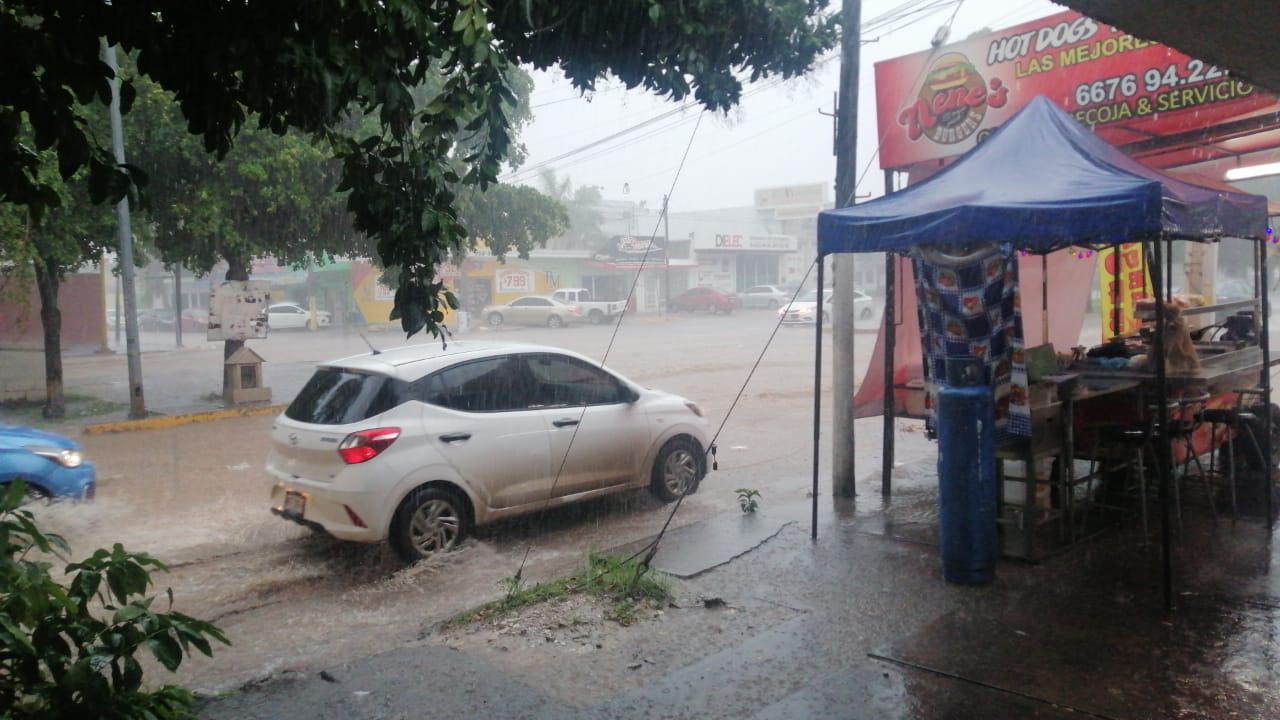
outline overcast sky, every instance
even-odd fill
[[[818,114],[819,109],[830,112],[839,74],[839,59],[833,56],[808,76],[773,87],[747,89],[748,97],[729,116],[706,114],[693,139],[688,161],[672,196],[672,212],[751,205],[755,188],[801,183],[834,182],[831,119]],[[538,72],[532,102],[535,120],[521,136],[529,151],[527,169],[671,110],[679,105],[636,90],[627,91],[614,84],[603,84],[590,101],[580,97],[558,72]],[[647,126],[593,150],[553,163],[557,175],[570,177],[574,185],[599,185],[607,199],[646,201],[656,206],[671,185],[699,114],[695,108]],[[928,49],[931,38],[956,8],[952,4],[927,15],[913,15],[895,24],[918,21],[880,36],[877,41],[862,46],[857,168],[860,174],[871,160],[877,141],[873,64],[878,61]],[[956,16],[949,41],[955,42],[984,27],[998,29],[1065,10],[1046,0],[964,0]],[[863,24],[903,4],[904,0],[863,0]],[[867,173],[857,192],[879,194],[884,182],[877,161]],[[538,184],[536,174],[530,169],[510,179]]]

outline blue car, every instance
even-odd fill
[[[20,478],[25,481],[30,496],[34,499],[70,498],[84,500],[92,499],[95,493],[96,475],[94,463],[84,460],[81,446],[73,440],[56,434],[19,426],[0,425],[0,488]]]

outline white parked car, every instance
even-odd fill
[[[266,471],[273,480],[270,509],[277,515],[349,541],[388,541],[409,562],[454,547],[478,524],[645,486],[666,502],[696,489],[708,466],[709,428],[700,408],[688,399],[641,387],[580,355],[550,347],[452,342],[444,349],[435,342],[356,356],[322,365],[274,425]]]
[[[817,306],[817,293],[814,289],[804,293],[794,302],[788,304],[777,311],[783,324],[808,324],[814,322]],[[873,317],[872,299],[864,293],[854,290],[854,305],[857,319],[868,320]],[[824,323],[831,323],[832,309],[833,292],[832,288],[826,288],[823,293],[823,309],[821,318]]]
[[[794,290],[775,285],[760,285],[751,287],[739,294],[744,308],[764,308],[775,310],[788,303],[794,296]]]
[[[297,304],[287,303],[278,303],[268,307],[268,328],[273,329],[298,329],[308,327],[309,311]],[[316,324],[320,327],[327,327],[331,322],[331,314],[326,311],[316,311]]]

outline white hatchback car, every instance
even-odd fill
[[[697,404],[681,397],[641,387],[579,355],[550,347],[459,342],[447,345],[423,344],[352,357],[321,365],[274,426],[266,471],[275,482],[271,492],[271,511],[277,515],[345,540],[375,542],[389,539],[397,553],[410,562],[455,546],[473,527],[520,514],[645,486],[666,502],[695,491],[707,468],[711,448],[707,422]]]
[[[310,316],[310,312],[299,305],[291,303],[278,303],[270,306],[267,311],[268,323],[269,328],[278,330],[289,329],[301,329],[307,327]],[[316,311],[316,324],[321,327],[327,327],[331,322],[331,314],[326,311]]]

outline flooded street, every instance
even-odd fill
[[[415,641],[432,624],[499,595],[499,581],[513,575],[527,546],[532,546],[525,578],[536,580],[560,574],[583,561],[588,551],[608,549],[655,534],[670,508],[642,490],[481,528],[475,538],[441,560],[405,568],[384,545],[345,544],[272,516],[268,511],[268,481],[263,471],[273,417],[247,417],[168,429],[83,438],[88,456],[98,463],[101,486],[93,505],[58,505],[41,511],[50,528],[67,536],[76,554],[116,542],[155,555],[170,565],[172,573],[156,579],[160,588],[172,586],[179,610],[218,623],[234,642],[211,661],[200,657],[182,667],[180,680],[201,691],[225,690],[281,670],[297,670],[367,655]],[[673,528],[736,509],[735,488],[759,489],[764,509],[805,499],[810,486],[813,328],[782,327],[719,440],[719,467],[682,506]],[[637,382],[696,400],[717,428],[773,326],[773,312],[743,311],[730,316],[627,317],[618,335],[607,365]],[[278,333],[263,345],[263,354],[281,360],[266,371],[278,402],[286,402],[318,361],[357,352],[362,340],[352,336]],[[551,344],[599,358],[610,340],[611,326],[585,326],[562,329],[482,329],[465,338]],[[175,382],[196,377],[207,350],[151,356],[156,375],[171,372]],[[879,419],[869,419],[859,443],[866,472],[878,457]],[[899,458],[906,461],[928,447],[904,432]],[[859,362],[866,363],[875,335],[859,333]],[[395,333],[377,333],[370,340],[387,348],[395,341]]]

